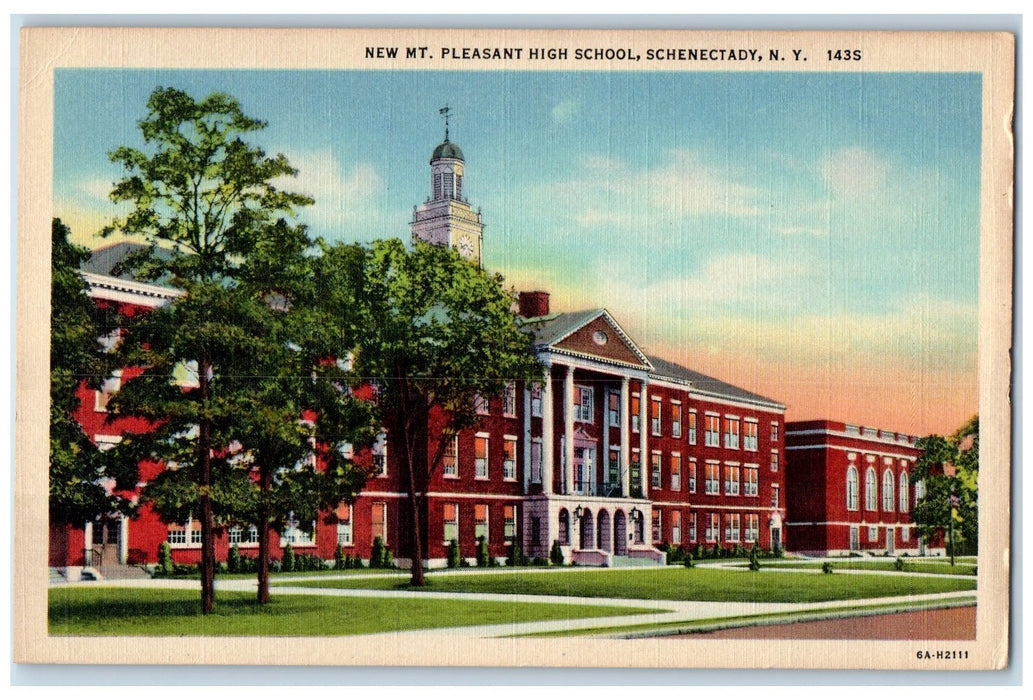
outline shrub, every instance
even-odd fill
[[[159,548],[157,572],[160,572],[160,575],[167,576],[173,573],[174,567],[171,552],[171,545],[167,542],[162,542]]]
[[[370,560],[370,568],[381,568],[384,559],[385,547],[384,543],[381,537],[378,534],[374,539],[372,546]]]
[[[894,563],[894,569],[899,572],[902,572],[906,570],[906,565],[903,559],[898,556]]]
[[[342,545],[338,543],[335,549],[334,558],[334,569],[339,570],[346,568],[345,565],[345,557]]]
[[[695,554],[696,559],[702,560],[705,556],[706,551],[704,547],[703,543],[698,543],[696,550],[696,556]]]
[[[381,563],[381,568],[387,569],[391,569],[395,568],[394,558],[390,548],[385,546],[382,556]]]
[[[295,556],[291,545],[289,541],[283,551],[283,557],[281,567],[282,572],[291,572],[295,571]]]
[[[240,573],[240,554],[238,545],[234,544],[230,549],[228,553],[227,563],[227,568],[230,573]]]
[[[682,561],[683,566],[686,568],[694,568],[695,564],[692,553],[686,553]]]
[[[490,559],[487,539],[483,536],[477,538],[476,562],[478,567],[487,567],[490,563],[489,559]]]
[[[759,553],[760,555],[759,548],[755,545],[750,549],[749,560],[749,570],[754,571],[759,571],[761,567]]]
[[[549,560],[543,557],[535,557],[531,563],[534,566],[543,567],[549,565]]]
[[[831,562],[825,561],[822,565],[822,572],[825,574],[832,574],[834,570]]]
[[[553,565],[558,566],[562,566],[564,563],[564,556],[558,540],[554,540],[550,553],[550,560]]]
[[[459,568],[461,557],[460,548],[457,539],[452,539],[449,544],[447,556],[447,568]]]
[[[528,558],[523,553],[519,542],[514,541],[511,546],[511,554],[507,562],[509,566],[527,566],[528,562]]]

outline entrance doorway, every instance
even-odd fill
[[[627,536],[626,516],[622,510],[617,510],[614,515],[614,533],[613,540],[614,546],[613,551],[614,555],[623,556],[627,555]]]
[[[115,565],[122,563],[122,533],[123,521],[120,515],[99,517],[92,524],[92,533],[91,544],[85,565],[99,567]]]

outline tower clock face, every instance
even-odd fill
[[[458,239],[457,248],[461,255],[468,258],[472,257],[474,250],[474,245],[473,241],[469,235],[464,234]]]

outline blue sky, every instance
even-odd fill
[[[270,152],[284,152],[301,172],[293,187],[318,200],[300,216],[316,234],[335,241],[407,236],[413,207],[429,196],[428,157],[444,133],[438,109],[447,103],[455,110],[450,134],[467,156],[465,191],[486,222],[483,260],[518,288],[546,288],[558,309],[608,307],[646,349],[789,403],[791,418],[830,417],[919,432],[948,430],[974,412],[979,233],[981,82],[977,74],[850,74],[621,72],[175,71],[58,70],[55,88],[55,211],[82,241],[116,213],[105,196],[121,173],[105,155],[120,144],[139,145],[136,127],[151,89],[161,85],[181,88],[198,97],[220,90],[240,99],[245,112],[270,123],[254,140]],[[840,400],[825,395],[852,385]]]

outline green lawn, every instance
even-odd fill
[[[975,575],[976,568],[975,564],[966,564],[958,563],[952,568],[948,562],[922,561],[909,561],[905,559],[905,572],[966,575]],[[831,562],[834,569],[857,570],[895,571],[895,565],[893,560],[878,561],[851,559]],[[823,564],[816,562],[802,562],[796,563],[785,561],[781,562],[764,563],[765,567],[788,569],[794,568],[803,569],[820,569]]]
[[[767,569],[761,571],[660,567],[634,570],[579,569],[548,572],[510,572],[483,575],[435,574],[428,576],[426,591],[441,591],[624,598],[647,600],[684,600],[762,602],[810,602],[921,594],[975,589],[975,581],[912,576],[850,575],[822,575]],[[327,580],[273,584],[312,587],[394,590],[410,590],[408,584],[389,579]]]
[[[51,589],[49,593],[49,633],[55,635],[205,636],[335,636],[447,627],[654,613],[657,609],[611,606],[551,604],[518,604],[483,601],[340,597],[311,595],[274,595],[268,606],[259,606],[254,599],[254,593],[217,592],[215,613],[202,617],[198,591],[113,588],[68,587]]]

